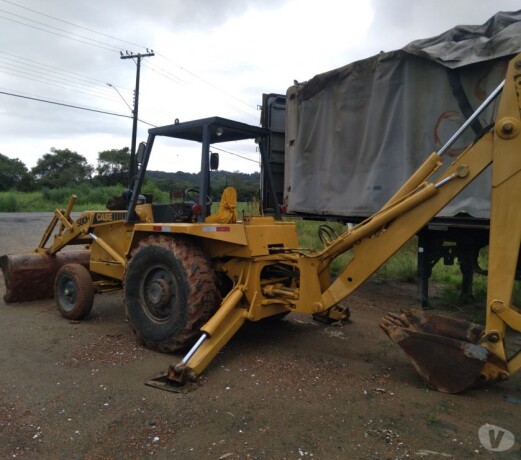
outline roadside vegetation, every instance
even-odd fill
[[[74,210],[103,209],[110,198],[121,195],[122,191],[129,187],[130,150],[126,147],[99,152],[96,166],[88,164],[86,158],[68,149],[51,149],[39,159],[35,167],[29,169],[18,159],[12,159],[0,153],[0,212],[39,212],[53,211],[66,206],[72,193],[78,197]],[[200,188],[200,174],[179,172],[148,171],[142,193],[153,195],[155,203],[165,203],[182,199],[184,190],[191,188]],[[260,177],[259,173],[246,174],[241,172],[211,171],[211,195],[217,203],[225,187],[232,186],[237,189],[239,201],[249,201],[258,196]]]

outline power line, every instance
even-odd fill
[[[7,13],[44,26],[50,28],[91,41],[98,43],[98,44],[88,42],[48,30],[37,27],[9,18],[0,15],[0,18],[14,22],[29,27],[55,35],[82,43],[102,48],[111,51],[119,51],[115,48],[112,45],[83,36],[36,21],[32,20],[16,14],[7,12],[4,10],[0,10]],[[231,98],[235,99],[246,105],[248,104],[244,102],[208,81],[188,70],[182,67],[179,68],[208,85]],[[243,115],[252,119],[256,119],[255,115],[247,112],[227,102],[223,103],[228,107]],[[164,69],[161,69],[162,71],[161,75],[166,78],[174,81],[175,83],[182,84],[185,82]],[[112,49],[107,47],[102,45],[106,45],[112,47]],[[153,70],[153,67],[149,66],[148,67]],[[169,78],[170,74],[173,78]],[[172,79],[180,80],[176,81]]]
[[[75,27],[93,33],[124,43],[139,47],[144,49],[148,49],[148,47],[121,39],[117,37],[97,31],[63,19],[29,8],[9,0],[0,0],[0,1],[14,6]],[[157,54],[165,60],[175,65],[188,74],[243,104],[249,108],[256,110],[256,107],[253,106],[232,94],[228,93],[221,88],[186,68],[172,61],[164,55]],[[32,22],[70,34],[82,38],[93,41],[100,44],[114,48],[111,44],[99,41],[71,32],[37,21],[4,10],[0,10],[11,15],[22,18],[28,21]],[[180,80],[180,84],[185,82],[180,78],[162,68],[158,68],[163,72],[163,76],[170,75],[174,80]],[[152,69],[153,69],[153,66],[146,66]],[[245,112],[242,112],[247,115],[252,115]]]
[[[97,87],[72,80],[69,78],[65,78],[61,76],[42,73],[31,69],[18,68],[10,63],[5,63],[0,61],[0,69],[4,69],[12,72],[16,72],[18,77],[27,77],[27,76],[38,79],[32,81],[40,81],[43,83],[50,82],[57,83],[59,87],[72,88],[76,90],[83,90],[82,92],[93,96],[108,100],[116,101],[117,100],[112,93],[109,93],[106,88],[101,89]]]
[[[3,90],[9,93],[15,92],[18,95],[33,96],[31,97],[43,99],[37,94],[24,91],[14,90],[10,88],[0,87],[0,91]],[[67,104],[67,102],[59,99],[47,96],[47,99],[44,100],[48,100],[52,102],[56,102],[60,103]]]
[[[0,72],[10,75],[39,83],[69,90],[73,89],[78,92],[101,99],[113,102],[119,102],[118,98],[108,87],[112,87],[119,93],[121,98],[129,108],[132,111],[125,98],[130,99],[132,91],[127,88],[123,88],[107,82],[53,66],[5,52],[0,50]],[[153,113],[162,112],[171,116],[171,107],[167,110],[163,107],[153,103],[157,108],[153,109]],[[150,106],[149,101],[151,97],[147,97],[146,91],[142,91],[142,98],[146,100],[145,111],[152,111],[146,108]],[[121,94],[120,90],[125,93]]]
[[[158,56],[171,63],[175,65],[185,72],[213,88],[236,100],[251,109],[257,110],[255,107],[244,101],[234,95],[229,93],[223,89],[219,87],[213,83],[203,78],[191,71],[176,63],[172,61],[168,58],[160,53],[157,53]]]
[[[103,86],[97,82],[102,80],[92,79],[97,83],[89,85],[88,80],[84,85],[80,78],[79,82],[73,79],[67,74],[60,76],[61,70],[54,73],[45,70],[40,70],[39,67],[14,60],[12,62],[2,62],[3,59],[9,59],[0,55],[0,72],[7,75],[10,75],[39,83],[67,90],[74,90],[75,92],[83,94],[112,102],[118,102],[121,100],[108,89],[109,86],[115,89],[130,110],[132,110],[119,90],[116,86],[110,83],[103,82]],[[166,110],[159,106],[152,110],[147,108],[150,104],[145,107],[145,111],[152,113],[162,112],[171,116],[171,109]],[[27,69],[23,67],[17,68],[12,66],[19,64],[22,66],[28,65]],[[132,91],[125,88],[119,88],[129,94]],[[72,72],[71,75],[76,75]],[[83,77],[87,79],[90,77]]]
[[[143,62],[143,66],[147,68],[153,72],[181,86],[187,86],[188,82],[166,70],[162,68],[151,65],[144,63]]]
[[[2,19],[16,23],[38,30],[51,34],[72,40],[82,43],[97,47],[103,49],[113,52],[119,52],[119,49],[115,48],[116,47],[109,48],[105,46],[98,45],[81,40],[55,32],[38,27],[18,21],[14,19],[5,17],[6,16],[0,16],[0,19]]]
[[[1,12],[44,27],[44,28],[39,27],[7,17],[0,15],[0,19],[10,21],[28,27],[81,43],[93,46],[113,52],[119,52],[118,48],[110,43],[98,40],[66,30],[44,22],[34,20],[24,16],[4,10],[0,10]],[[256,111],[256,107],[253,106],[198,75],[194,72],[173,62],[165,56],[158,54],[165,60],[177,66],[180,70],[216,90],[226,95],[228,100],[223,104],[234,111],[252,119],[257,119],[256,115],[246,111],[230,103],[230,99],[234,99],[247,107]],[[147,49],[146,47],[88,28],[79,25],[74,23],[24,6],[12,1],[6,0],[0,0],[5,3],[74,27],[123,43],[131,44],[138,47]],[[184,86],[188,84],[186,80],[160,67],[158,74],[174,83]],[[156,72],[155,66],[146,66]]]
[[[112,46],[112,45],[81,35],[47,24],[39,21],[33,20],[29,18],[1,9],[0,8],[0,12],[5,13],[18,18],[46,27],[53,29],[84,39],[89,40],[98,44],[108,46]]]
[[[119,101],[106,86],[114,87],[121,98],[127,103],[115,85],[81,74],[63,69],[37,61],[12,54],[0,50],[0,68],[11,70],[20,73],[15,74],[7,72],[3,72],[38,82],[66,89],[71,88],[79,88],[86,89],[82,93],[113,102]],[[125,88],[119,88],[123,91],[130,93],[132,90]],[[48,82],[64,83],[64,85],[51,83]],[[34,78],[27,78],[29,76]]]
[[[212,150],[217,150],[230,155],[236,156],[245,160],[253,162],[259,165],[260,165],[260,162],[243,156],[233,152],[228,151],[224,149],[218,147],[212,146]]]
[[[16,73],[10,72],[3,70],[2,73],[20,78],[26,79],[32,81],[42,84],[48,85],[67,90],[74,89],[75,93],[80,93],[99,98],[109,100],[113,102],[117,100],[115,97],[103,97],[98,94],[94,94],[90,92],[82,90],[83,89],[73,88],[70,84],[69,86],[57,83],[43,77],[36,77],[30,74],[23,75],[23,72],[15,71]]]
[[[40,98],[30,97],[5,91],[0,91],[0,94],[31,100],[39,102],[52,104],[55,105],[78,109],[93,112],[109,115],[121,117],[126,118],[133,118],[129,115],[122,114],[84,107],[79,106],[70,104],[56,102]],[[153,127],[158,127],[155,125],[142,120],[137,120],[143,123]]]
[[[122,117],[127,118],[133,118],[129,115],[119,114],[118,113],[110,112],[78,106],[70,104],[60,103],[47,100],[39,98],[24,96],[4,91],[0,91],[0,94],[2,94],[20,98],[25,99],[41,102],[47,103],[55,105],[62,106],[84,110],[94,112],[110,115]]]
[[[11,61],[28,67],[33,67],[41,70],[48,73],[50,68],[53,72],[57,72],[68,75],[88,81],[95,82],[101,86],[102,86],[106,83],[102,80],[98,79],[67,70],[61,68],[37,61],[27,58],[23,57],[0,50],[0,54],[7,55],[5,56],[0,56],[0,59]],[[131,91],[129,90],[125,88],[126,91]]]
[[[225,95],[229,99],[223,104],[226,106],[236,112],[240,114],[253,120],[254,118],[257,122],[257,116],[231,103],[230,100],[231,99],[235,100],[247,107],[249,109],[257,110],[256,108],[220,87],[198,75],[192,71],[172,61],[168,58],[160,53],[157,53],[157,55],[166,61],[175,66],[195,79]],[[168,74],[173,75],[172,73],[167,71],[168,70],[162,70]],[[163,76],[167,78],[164,74]]]
[[[134,46],[136,46],[144,49],[147,47],[131,42],[100,32],[79,25],[47,14],[18,4],[14,2],[7,0],[0,0],[4,2],[12,5],[52,19],[81,29],[96,34]]]
[[[5,91],[0,90],[0,94],[6,95],[19,98],[55,105],[98,113],[125,118],[132,118],[132,116],[128,115],[94,109],[75,105],[52,101],[40,98],[26,96]],[[238,157],[242,159],[256,163],[258,165],[260,165],[260,162],[215,146],[212,146],[212,150],[217,150],[224,153]],[[154,127],[158,127],[155,125],[139,119],[138,121],[142,123]]]
[[[116,94],[112,95],[110,91],[103,96],[103,93],[91,92],[92,91],[100,91],[95,88],[91,90],[87,87],[83,90],[75,88],[66,84],[67,83],[61,84],[48,80],[44,77],[34,76],[27,74],[18,73],[21,71],[15,70],[12,71],[2,70],[2,64],[0,61],[0,73],[13,76],[38,83],[62,89],[69,91],[73,90],[77,94],[82,94],[102,100],[108,101],[111,103],[118,103],[121,101]],[[154,108],[154,105],[147,104],[141,109],[145,114],[145,112],[154,117],[159,113],[163,113],[172,116],[171,109],[167,110],[162,107],[158,106]],[[129,107],[125,99],[123,98],[124,103]],[[24,91],[14,90],[20,93]],[[144,122],[140,118],[139,121]]]

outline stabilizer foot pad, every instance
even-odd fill
[[[195,383],[190,382],[183,384],[181,384],[172,380],[168,378],[166,373],[164,373],[146,382],[145,385],[158,389],[171,392],[178,393],[188,393],[196,389],[199,386]]]

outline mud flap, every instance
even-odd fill
[[[483,329],[480,325],[460,320],[431,315],[419,309],[411,309],[404,312],[400,315],[389,313],[382,318],[380,325],[392,341],[400,346],[411,361],[417,371],[429,387],[441,392],[450,393],[458,393],[479,384],[482,371],[489,358],[489,351],[477,343]]]
[[[53,256],[45,254],[34,253],[30,254],[8,255],[0,256],[0,266],[2,270],[6,288],[4,299],[5,303],[16,302],[20,302],[52,298],[54,294],[54,280],[57,272],[64,265],[72,263],[79,263],[83,265],[88,269],[90,261],[90,251],[86,250],[60,252]]]

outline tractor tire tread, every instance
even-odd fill
[[[175,352],[187,348],[198,338],[200,327],[207,322],[220,304],[221,298],[218,288],[218,279],[215,272],[201,249],[187,238],[162,235],[153,235],[142,240],[133,252],[129,264],[130,269],[134,256],[143,248],[151,246],[158,246],[167,251],[171,251],[181,264],[185,273],[188,290],[186,322],[181,330],[175,337],[159,342],[145,338],[135,325],[131,322],[132,328],[139,341],[144,345],[152,349],[166,353]]]
[[[58,308],[62,316],[70,320],[81,320],[88,316],[93,306],[95,292],[91,275],[89,271],[81,264],[74,263],[68,264],[61,267],[56,274],[54,290]],[[58,291],[59,287],[59,281],[65,272],[74,282],[76,286],[76,298],[74,308],[67,310],[61,307],[59,299],[60,295]]]

